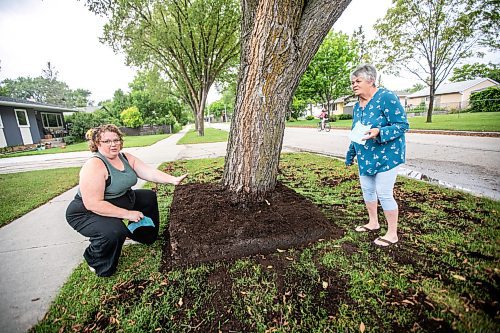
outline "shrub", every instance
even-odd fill
[[[74,136],[68,135],[70,136],[67,136],[63,137],[63,141],[68,145],[74,144],[74,143],[82,141],[83,140],[78,140],[80,139]]]
[[[347,120],[352,119],[352,115],[350,114],[343,114],[339,115],[338,119],[341,120]]]
[[[296,118],[290,117],[288,121],[291,122],[295,122],[298,120]]]
[[[66,118],[66,120],[69,130],[69,135],[79,140],[85,140],[85,135],[87,131],[91,128],[100,125],[95,122],[94,117],[92,113],[76,113]]]
[[[472,93],[470,99],[470,108],[471,112],[490,112],[499,111],[500,93],[500,87],[496,86],[485,89],[481,91]]]
[[[182,125],[180,125],[180,124],[176,122],[173,126],[173,133],[177,133],[178,132],[182,129]]]
[[[311,115],[308,115],[306,118],[306,120],[311,120],[315,119],[315,117]]]
[[[127,109],[126,109],[120,113],[120,118],[124,125],[131,128],[136,128],[142,126],[144,123],[144,121],[141,114],[139,110],[136,106],[133,106]]]
[[[337,120],[337,116],[335,115],[330,115],[328,119],[330,122],[336,122]]]

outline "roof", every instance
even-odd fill
[[[486,78],[476,78],[478,79],[464,81],[456,82],[441,84],[436,91],[435,94],[438,95],[454,93],[461,93],[466,90],[471,88],[485,81],[489,81],[495,85],[499,85],[496,81]],[[408,96],[410,98],[428,96],[429,94],[429,87],[426,87]]]
[[[103,108],[101,107],[103,106],[88,106],[84,107],[79,107],[78,110],[79,111],[87,113],[91,113],[96,111]]]
[[[398,97],[402,97],[410,95],[410,93],[406,91],[393,91]]]
[[[63,106],[42,103],[36,102],[20,99],[2,96],[0,96],[0,105],[17,107],[32,108],[39,110],[57,111],[68,112],[80,112],[76,109]]]
[[[343,102],[352,95],[343,95],[345,96],[341,96],[334,100],[334,103],[339,103]]]

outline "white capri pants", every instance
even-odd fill
[[[376,202],[378,198],[384,211],[390,211],[398,209],[398,205],[394,199],[393,190],[399,167],[394,168],[371,176],[366,176],[360,175],[360,182],[363,194],[364,202]]]

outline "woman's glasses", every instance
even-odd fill
[[[114,144],[117,145],[121,144],[122,141],[119,139],[116,139],[112,140],[102,140],[99,142],[106,145],[110,145]]]

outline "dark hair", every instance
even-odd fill
[[[88,142],[89,148],[91,152],[97,152],[99,143],[102,135],[106,132],[111,132],[116,133],[119,137],[120,141],[123,142],[123,134],[117,126],[113,124],[102,125],[88,130],[85,136]]]

